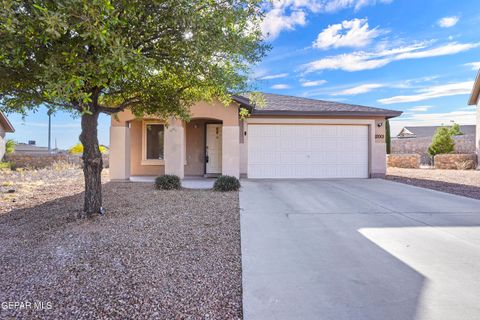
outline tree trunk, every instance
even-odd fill
[[[81,126],[82,130],[80,136],[80,140],[83,145],[83,168],[85,183],[84,211],[78,216],[83,217],[88,217],[94,214],[99,213],[102,205],[101,174],[103,167],[102,156],[99,147],[97,131],[98,119],[99,113],[97,112],[91,114],[83,114],[81,118]]]

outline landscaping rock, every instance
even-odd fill
[[[421,156],[418,154],[391,154],[387,155],[387,165],[388,167],[409,168],[419,168],[420,166],[420,162]]]
[[[475,169],[477,164],[477,158],[476,154],[439,154],[434,156],[434,165],[436,169],[466,170]]]
[[[39,301],[52,304],[47,310],[23,309],[0,310],[1,318],[48,319],[242,319],[240,237],[238,192],[222,193],[205,190],[186,190],[164,191],[154,190],[151,184],[133,183],[106,183],[103,187],[105,214],[89,219],[76,220],[77,213],[82,209],[83,199],[81,179],[76,189],[66,182],[61,184],[57,179],[58,185],[36,190],[37,199],[32,197],[20,204],[21,208],[6,210],[0,216],[0,301]],[[70,190],[60,193],[55,188]]]

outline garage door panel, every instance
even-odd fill
[[[253,178],[368,178],[368,127],[359,125],[250,125],[248,143],[248,177]]]

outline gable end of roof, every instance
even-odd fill
[[[480,69],[477,73],[476,79],[474,83],[470,97],[468,103],[470,105],[477,105],[479,99],[480,91]]]
[[[5,115],[0,111],[0,125],[3,127],[6,132],[13,133],[15,130],[13,126]]]

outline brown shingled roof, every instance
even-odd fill
[[[245,105],[251,109],[252,115],[315,115],[344,116],[384,116],[388,118],[399,116],[402,112],[393,110],[370,107],[365,106],[328,101],[311,99],[307,98],[283,95],[267,93],[262,93],[265,103],[262,108],[251,105],[247,94],[233,97],[234,100],[241,104]]]
[[[14,132],[15,130],[13,126],[9,121],[5,115],[0,111],[0,125],[3,127],[6,132]]]

